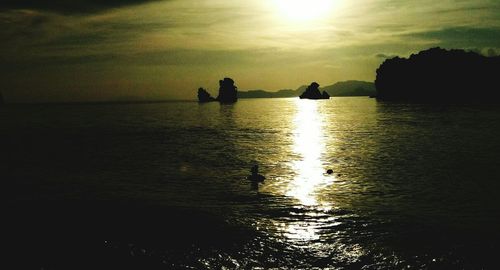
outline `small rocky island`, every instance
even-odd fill
[[[237,88],[234,83],[234,81],[230,78],[225,78],[219,81],[219,93],[217,98],[213,98],[205,89],[200,87],[198,90],[198,99],[200,103],[212,102],[213,101],[218,101],[221,103],[225,103],[227,104],[236,102],[238,98],[237,95]]]
[[[206,102],[216,101],[216,99],[211,96],[206,89],[205,89],[201,87],[198,90],[198,98],[199,102],[205,103]]]
[[[320,86],[318,83],[314,82],[313,81],[299,97],[301,99],[328,99],[331,97],[330,96],[326,91],[320,92],[319,87]]]
[[[472,51],[456,50],[448,50],[437,47],[422,51],[407,58],[396,57],[385,60],[377,70],[375,83],[377,94],[377,99],[382,100],[427,103],[472,102],[485,103],[498,102],[498,93],[500,82],[498,74],[500,67],[500,56],[487,57]]]

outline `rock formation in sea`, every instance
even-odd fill
[[[315,82],[314,82],[310,84],[303,93],[299,96],[301,100],[302,99],[328,99],[330,98],[329,94],[325,91],[324,90],[322,94],[319,89],[319,84]]]
[[[220,88],[219,89],[219,93],[217,98],[213,98],[205,89],[200,87],[198,90],[198,98],[199,102],[203,103],[207,102],[218,101],[221,103],[233,103],[237,101],[238,97],[237,88],[234,84],[234,80],[230,78],[225,78],[219,81]]]
[[[212,97],[208,91],[201,87],[198,90],[198,98],[199,102],[203,102],[201,103],[207,102],[216,101],[216,99]]]
[[[237,88],[234,84],[234,80],[230,78],[223,78],[225,79],[219,81],[220,88],[219,89],[219,94],[217,98],[218,101],[222,103],[233,103],[237,101]]]
[[[378,69],[375,83],[377,92],[377,99],[384,100],[419,102],[498,102],[498,93],[500,89],[500,80],[498,74],[500,67],[500,56],[492,57],[487,57],[474,52],[459,50],[448,50],[437,47],[422,51],[407,58],[397,57],[385,60]]]

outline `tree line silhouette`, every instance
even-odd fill
[[[500,84],[498,73],[500,69],[500,57],[487,57],[474,52],[456,49],[448,50],[436,47],[413,54],[408,58],[395,57],[384,61],[377,70],[375,83],[377,92],[377,99],[384,100],[422,102],[489,102],[496,101]]]

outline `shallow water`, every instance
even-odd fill
[[[99,238],[104,247],[100,259],[105,259],[112,265],[118,261],[132,262],[139,268],[151,266],[173,268],[256,268],[260,267],[358,269],[446,268],[475,269],[493,267],[498,246],[500,218],[500,165],[500,109],[493,106],[486,107],[457,105],[448,106],[383,103],[367,98],[334,98],[325,102],[293,99],[244,99],[233,105],[205,104],[182,102],[139,104],[39,105],[12,105],[0,109],[1,169],[4,181],[10,191],[7,196],[10,209],[37,209],[36,205],[49,205],[45,208],[66,211],[62,205],[77,205],[81,211],[97,211],[109,203],[121,205],[113,208],[125,212],[130,208],[156,209],[144,216],[129,213],[134,226],[161,231],[168,239],[176,238],[175,245],[141,232]],[[261,173],[268,177],[262,185],[255,186],[245,180],[253,164],[259,164]],[[104,210],[99,216],[113,217]],[[162,224],[159,230],[151,222]],[[43,260],[40,264],[57,265]]]

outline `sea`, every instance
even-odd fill
[[[8,248],[13,269],[498,269],[500,241],[500,107],[493,105],[445,104],[415,104],[384,102],[368,97],[334,97],[329,100],[271,99],[242,99],[231,105],[185,101],[148,103],[32,104],[10,104],[0,107],[0,175],[4,192],[3,221],[8,240],[2,244]],[[266,178],[263,183],[253,183],[246,178],[255,164]]]

